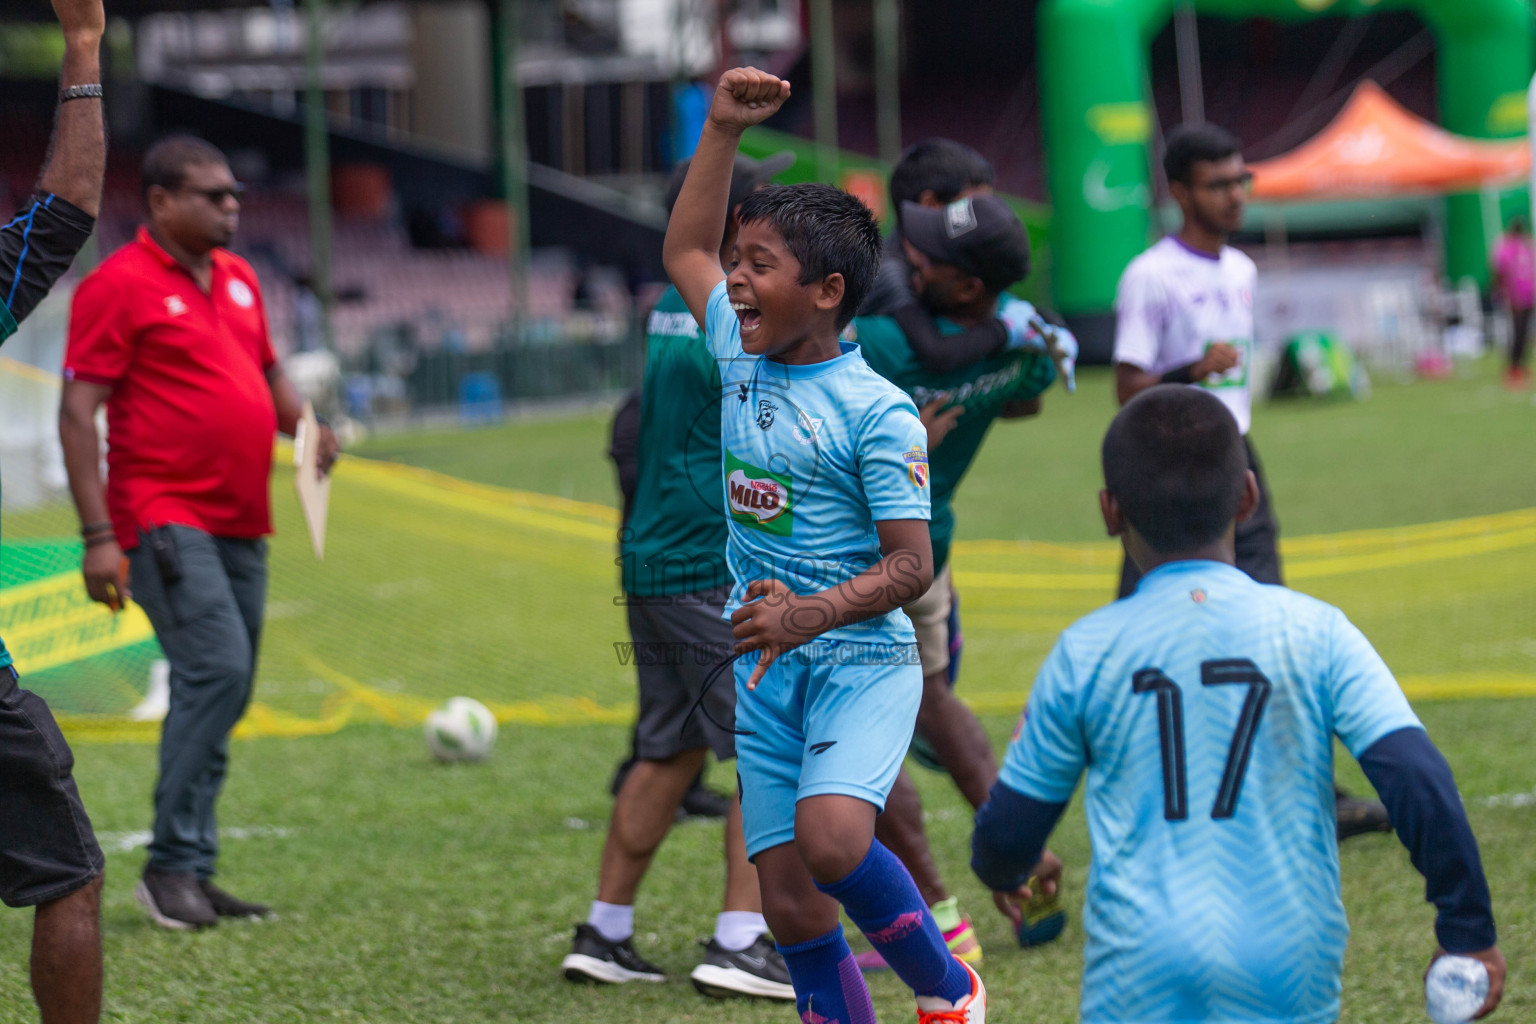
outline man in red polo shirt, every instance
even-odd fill
[[[220,151],[200,139],[177,135],[153,145],[143,159],[143,193],[149,224],[82,282],[75,293],[65,361],[60,431],[71,487],[86,537],[83,573],[92,599],[114,605],[131,595],[147,613],[171,667],[171,700],[162,731],[153,838],[137,897],[158,925],[179,930],[211,926],[221,917],[265,916],[269,908],[235,898],[212,883],[218,849],[215,807],[228,761],[228,737],[249,700],[264,610],[267,534],[271,532],[268,487],[274,432],[293,433],[303,401],[274,358],[255,272],[227,249],[238,223],[240,188]],[[105,402],[108,420],[107,481],[102,485],[95,412]],[[337,449],[334,435],[322,426],[322,466],[327,468]]]

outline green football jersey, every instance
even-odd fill
[[[930,528],[935,573],[947,562],[955,522],[949,499],[974,460],[990,427],[1008,402],[1031,400],[1044,392],[1056,376],[1054,364],[1045,353],[1015,348],[949,372],[935,374],[924,369],[896,320],[888,317],[856,317],[843,337],[858,344],[870,367],[907,393],[920,409],[945,393],[950,396],[946,406],[963,405],[965,410],[948,434],[929,452],[932,513]],[[941,333],[958,333],[960,328],[949,320],[938,320]]]
[[[642,398],[637,481],[630,517],[620,539],[623,591],[639,597],[699,592],[731,583],[725,556],[727,540],[720,434],[721,380],[718,366],[708,350],[702,333],[676,289],[670,287],[654,308],[647,325],[647,349]]]

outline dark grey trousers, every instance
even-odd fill
[[[130,553],[132,598],[145,610],[170,665],[170,706],[162,728],[159,778],[154,795],[155,821],[149,851],[149,865],[161,870],[195,873],[203,879],[215,873],[218,845],[215,805],[228,767],[229,735],[249,703],[263,618],[267,574],[266,541],[215,537],[191,527],[172,525],[141,535],[141,544]]]

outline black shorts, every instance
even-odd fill
[[[0,666],[0,901],[11,907],[31,906],[59,899],[87,885],[104,870],[104,860],[72,776],[73,756],[44,700],[19,686],[13,668]]]
[[[729,592],[728,586],[700,593],[647,597],[629,596],[628,617],[639,681],[639,712],[635,732],[635,755],[642,760],[666,760],[687,750],[709,746],[721,761],[735,757],[734,719],[736,698],[734,675],[729,667],[715,674],[705,697],[699,701],[705,682],[717,666],[730,657],[734,641],[730,623],[721,617]]]
[[[37,194],[16,216],[0,227],[0,303],[5,305],[18,324],[31,312],[68,268],[94,228],[94,219],[65,200],[49,194]]]

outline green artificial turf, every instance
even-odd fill
[[[144,852],[116,850],[146,825],[155,750],[144,744],[81,744],[77,752],[80,787],[110,851],[104,918],[107,969],[106,1020],[215,1022],[456,1022],[787,1021],[794,1017],[783,1005],[706,1001],[685,980],[718,909],[721,827],[708,822],[679,825],[660,851],[637,904],[637,948],[675,976],[667,985],[593,989],[564,982],[557,967],[592,896],[609,800],[607,778],[627,739],[622,726],[506,727],[489,762],[445,768],[429,761],[418,732],[372,725],[320,738],[239,742],[219,816],[227,829],[247,830],[246,838],[226,838],[220,881],[235,893],[271,901],[281,913],[273,922],[228,924],[201,935],[153,929],[130,895]],[[1524,1021],[1536,1015],[1536,994],[1519,982],[1536,950],[1536,874],[1530,870],[1531,800],[1486,806],[1487,798],[1536,791],[1536,766],[1512,755],[1524,747],[1536,718],[1536,701],[1427,703],[1418,708],[1455,769],[1482,846],[1513,981],[1500,1020]],[[1081,963],[1081,901],[1089,854],[1081,805],[1075,802],[1052,844],[1067,862],[1065,902],[1072,917],[1063,941],[1040,950],[1018,951],[980,886],[965,870],[969,813],[946,780],[917,768],[936,857],[983,938],[993,1020],[1031,1024],[1073,1021]],[[1398,1024],[1423,1019],[1420,977],[1433,944],[1432,911],[1422,900],[1422,884],[1395,838],[1372,834],[1342,848],[1344,892],[1353,927],[1345,974],[1344,1021]],[[0,1022],[31,1020],[24,963],[30,914],[0,914]],[[887,974],[871,983],[882,1020],[910,1020],[911,1001]],[[984,719],[997,743],[1002,744],[1012,720],[992,715]],[[1361,786],[1358,769],[1344,756],[1340,778]]]
[[[786,1007],[704,1001],[684,981],[718,906],[719,825],[681,825],[659,854],[638,905],[639,949],[677,976],[666,986],[595,990],[568,986],[556,968],[594,892],[612,766],[623,755],[635,683],[612,645],[627,638],[613,559],[612,514],[343,463],[336,479],[327,560],[318,564],[306,549],[286,469],[277,472],[269,620],[250,739],[238,741],[220,816],[227,830],[222,880],[235,893],[274,902],[280,919],[186,936],[155,931],[132,900],[154,777],[153,727],[124,727],[122,743],[72,718],[81,790],[110,855],[106,893],[107,1019],[127,1021],[789,1021]],[[1529,396],[1504,393],[1488,362],[1451,381],[1405,385],[1382,380],[1368,403],[1260,406],[1254,428],[1287,538],[1476,516],[1536,506],[1536,413]],[[960,692],[974,700],[1000,749],[1041,657],[1065,624],[1107,598],[1116,560],[1100,546],[1057,551],[976,546],[982,540],[1096,541],[1097,443],[1113,409],[1106,372],[1087,370],[1077,397],[1052,392],[1041,419],[997,427],[956,500],[962,546],[956,556],[967,642]],[[1536,549],[1519,530],[1495,528],[1456,544],[1496,543],[1421,559],[1423,542],[1371,541],[1372,564],[1348,563],[1353,547],[1296,548],[1297,586],[1345,607],[1406,681],[1536,677],[1530,618],[1536,603]],[[1514,980],[1499,1020],[1536,1020],[1536,1001],[1519,981],[1536,948],[1529,842],[1536,822],[1536,768],[1518,754],[1536,727],[1536,699],[1415,701],[1455,769],[1483,848]],[[966,869],[969,813],[946,780],[919,770],[937,860],[982,934],[995,1022],[1073,1021],[1081,962],[1080,903],[1089,854],[1080,806],[1073,806],[1054,844],[1066,860],[1071,926],[1060,944],[1022,954]],[[1424,1019],[1419,979],[1434,940],[1420,882],[1393,838],[1368,835],[1342,849],[1345,896],[1354,927],[1346,968],[1344,1021],[1392,1024]],[[593,503],[615,503],[604,418],[585,413],[469,431],[375,438],[357,450],[488,483]],[[446,769],[429,761],[416,722],[432,703],[460,692],[492,702],[506,722],[488,763]],[[63,711],[123,710],[135,695],[148,655],[117,656],[138,676],[110,679],[106,659],[28,676]],[[27,912],[0,913],[0,1023],[35,1019],[26,987]],[[69,535],[76,525],[59,511],[6,515],[6,537]],[[883,1020],[911,1019],[911,1002],[889,975],[872,982]],[[1365,789],[1357,768],[1342,756],[1340,779]]]

